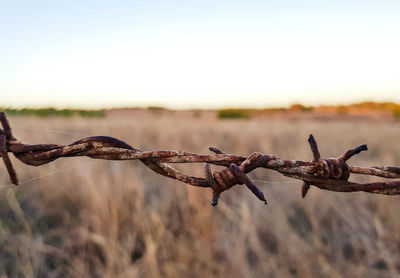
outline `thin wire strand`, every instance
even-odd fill
[[[276,181],[260,180],[254,180],[252,181],[259,182],[267,184],[288,184],[299,183],[299,181]]]
[[[40,131],[44,131],[50,133],[62,134],[67,135],[71,135],[83,137],[91,136],[88,134],[74,133],[70,132],[60,131],[52,129],[41,128],[29,126],[13,125],[13,127],[24,129],[35,130]]]
[[[60,170],[52,171],[48,173],[42,175],[29,179],[26,180],[21,182],[20,185],[24,184],[41,179],[45,177],[50,176],[55,174],[64,172],[70,170],[78,168],[92,164],[96,162],[97,161],[91,161],[91,162],[80,164],[66,168]],[[14,184],[13,186],[15,187]]]

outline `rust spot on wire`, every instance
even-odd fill
[[[302,193],[303,199],[309,190],[313,186],[326,190],[342,192],[350,192],[361,191],[379,194],[400,195],[400,181],[386,181],[370,183],[357,183],[349,181],[350,173],[378,176],[389,179],[400,178],[400,167],[386,166],[360,167],[347,165],[347,160],[363,151],[368,150],[367,145],[361,145],[347,151],[337,158],[322,159],[315,139],[311,134],[308,140],[313,157],[313,161],[283,160],[272,155],[255,152],[248,156],[244,156],[226,153],[215,147],[208,148],[213,154],[204,155],[182,151],[141,151],[116,138],[105,136],[92,136],[77,141],[69,145],[47,144],[41,144],[31,145],[20,142],[14,137],[9,123],[4,112],[0,112],[0,121],[3,127],[0,131],[0,154],[9,174],[11,180],[14,184],[18,184],[17,175],[8,155],[9,151],[22,162],[28,165],[37,166],[49,163],[61,157],[87,156],[95,159],[118,160],[139,160],[146,166],[158,174],[186,183],[193,186],[212,188],[212,206],[217,205],[221,193],[228,190],[234,186],[243,184],[259,199],[265,203],[267,202],[263,193],[250,179],[246,174],[258,168],[264,168],[276,171],[288,177],[303,180]],[[196,177],[187,175],[172,167],[167,163],[201,163],[205,163],[205,177]],[[210,166],[212,164],[226,167],[219,171],[212,171]]]

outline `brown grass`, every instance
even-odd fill
[[[195,188],[157,175],[138,162],[120,162],[92,160],[88,158],[59,159],[51,164],[35,168],[13,161],[21,181],[25,183],[18,187],[11,186],[4,167],[0,167],[0,277],[337,277],[398,277],[400,273],[400,198],[362,193],[350,194],[327,192],[312,188],[305,200],[300,197],[300,182],[288,179],[266,170],[258,170],[250,175],[266,194],[269,204],[265,206],[246,190],[238,186],[223,195],[217,208],[210,207],[211,193],[207,190]],[[368,143],[370,150],[351,160],[352,165],[400,165],[398,138],[400,134],[400,124],[391,122],[380,123],[335,121],[297,121],[281,119],[256,118],[251,120],[218,120],[212,112],[197,112],[145,111],[139,110],[110,114],[103,119],[64,118],[10,117],[15,136],[27,143],[68,143],[89,135],[108,135],[120,138],[143,150],[175,149],[207,153],[208,146],[216,146],[227,152],[247,155],[254,151],[274,154],[282,158],[306,160],[312,158],[306,140],[309,133],[313,133],[319,142],[321,154],[326,157],[335,156],[347,149],[361,143]],[[202,167],[191,165],[184,168],[193,173],[202,174]]]

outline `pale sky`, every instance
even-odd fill
[[[0,1],[0,106],[102,107],[159,105],[174,108],[209,108],[235,106],[262,107],[285,105],[297,102],[308,104],[338,104],[367,100],[400,102],[400,1],[221,1],[59,1],[55,0],[41,1]]]

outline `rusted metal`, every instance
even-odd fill
[[[310,134],[308,140],[308,142],[310,146],[311,151],[313,155],[313,162],[316,162],[320,160],[320,155],[316,141],[312,134]],[[304,181],[302,186],[301,193],[302,198],[305,198],[310,188],[310,184]]]
[[[308,140],[313,156],[313,161],[315,162],[319,160],[321,158],[320,155],[317,144],[315,140],[315,139],[312,134],[310,134]]]
[[[6,144],[7,140],[7,138],[5,134],[1,132],[2,130],[0,132],[0,154],[9,174],[10,178],[12,182],[13,183],[17,185],[18,183],[18,181],[16,173],[13,167],[10,159],[8,155]]]
[[[17,185],[18,179],[8,154],[10,152],[23,163],[33,166],[39,166],[63,157],[87,156],[95,159],[118,160],[139,160],[148,167],[158,174],[186,183],[193,186],[211,188],[213,193],[212,202],[213,206],[217,205],[221,193],[236,185],[244,184],[259,199],[267,203],[263,193],[249,178],[246,174],[257,168],[264,168],[276,171],[288,177],[304,181],[301,196],[305,197],[311,186],[326,190],[341,192],[352,192],[361,191],[378,194],[395,195],[400,195],[400,181],[385,180],[380,182],[366,183],[356,183],[348,180],[351,173],[381,177],[387,179],[400,178],[400,167],[386,166],[361,167],[348,165],[347,160],[363,151],[368,150],[367,145],[361,145],[349,150],[337,158],[321,158],[316,141],[311,134],[308,140],[313,157],[313,161],[283,160],[272,155],[255,152],[248,156],[244,156],[226,153],[215,147],[208,148],[214,153],[205,155],[182,151],[142,151],[116,138],[105,136],[92,136],[77,141],[69,145],[47,144],[28,145],[20,142],[13,136],[11,128],[4,112],[0,112],[0,119],[3,129],[0,128],[0,154],[6,167],[12,182]],[[171,167],[168,163],[205,163],[205,177],[196,177],[187,175]],[[225,168],[219,171],[212,171],[210,165],[224,166]]]

